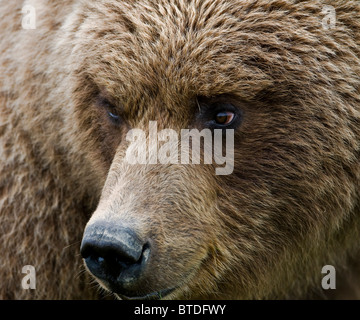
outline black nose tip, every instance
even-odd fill
[[[120,227],[116,227],[105,222],[103,223],[96,223],[87,227],[84,234],[81,246],[81,254],[88,268],[93,275],[105,282],[109,289],[115,292],[130,289],[135,285],[146,265],[149,255],[150,249],[148,244],[141,241],[134,231],[128,228]]]

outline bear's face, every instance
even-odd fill
[[[123,298],[258,298],[280,295],[291,289],[306,267],[321,275],[321,264],[326,264],[328,240],[344,223],[344,219],[352,211],[356,196],[354,165],[358,145],[353,138],[355,130],[351,118],[351,101],[332,88],[339,80],[334,76],[332,60],[337,49],[321,26],[321,8],[313,4],[290,4],[284,1],[259,1],[255,3],[242,1],[144,1],[106,1],[79,5],[67,21],[64,39],[74,47],[70,58],[72,65],[74,114],[79,127],[79,138],[96,170],[107,176],[98,207],[86,227],[82,245],[82,253],[89,270],[103,287]],[[159,163],[133,164],[127,160],[127,153],[132,143],[128,134],[131,129],[141,129],[145,134],[145,143],[148,148],[154,148],[149,132],[155,120],[158,132],[170,128],[180,137],[182,129],[208,129],[214,139],[216,130],[222,130],[222,152],[226,154],[226,131],[234,130],[234,166],[229,175],[216,175],[217,164],[163,164]],[[353,71],[343,70],[350,80]]]

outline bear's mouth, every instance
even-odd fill
[[[171,294],[177,288],[173,288],[169,289],[166,289],[155,292],[150,293],[143,296],[128,296],[118,293],[113,292],[117,297],[123,300],[131,300],[135,301],[140,300],[159,300],[163,299],[167,296]]]
[[[201,263],[196,267],[191,268],[190,270],[181,282],[165,289],[149,292],[151,293],[146,293],[146,291],[138,290],[130,291],[126,290],[121,286],[119,286],[116,280],[110,282],[99,278],[93,275],[94,277],[102,288],[111,293],[117,298],[121,300],[135,301],[150,300],[177,299],[181,293],[184,289],[191,278],[195,277],[202,264],[203,264],[208,257],[208,253],[205,258],[201,259]]]

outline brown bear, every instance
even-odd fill
[[[30,0],[0,2],[0,39],[0,299],[90,299],[99,297],[99,291],[121,299],[252,299],[360,298],[360,2],[355,0],[259,0],[255,1],[237,0],[127,0],[81,1]],[[201,148],[201,163],[175,161],[160,163],[152,152],[167,144],[167,139],[150,140],[154,123],[158,132],[168,133],[169,150],[176,150],[182,140],[170,138],[184,130],[206,130],[226,154],[226,142],[233,137],[233,168],[226,174],[215,174],[221,165],[214,161],[205,163],[205,152]],[[336,289],[323,287],[323,267],[331,265],[336,272]],[[138,150],[137,155],[156,161],[132,163],[128,158],[130,146]]]

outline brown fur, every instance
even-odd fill
[[[92,212],[97,209],[91,221],[104,217],[130,225],[145,237],[151,237],[155,250],[144,293],[174,286],[179,288],[167,298],[303,298],[326,297],[329,293],[321,289],[322,266],[329,264],[336,266],[339,289],[330,292],[333,298],[360,298],[359,260],[360,234],[359,198],[360,170],[360,2],[351,0],[307,1],[260,0],[254,1],[187,0],[165,1],[146,0],[136,1],[78,1],[32,0],[38,16],[36,30],[21,30],[21,10],[24,1],[3,1],[0,5],[0,63],[1,67],[0,88],[0,299],[45,298],[53,299],[94,298],[97,294],[82,271],[79,247],[83,230]],[[126,149],[125,134],[129,128],[146,128],[150,120],[157,120],[161,129],[202,128],[195,120],[198,110],[197,99],[219,99],[230,100],[243,111],[244,119],[235,134],[235,169],[231,176],[215,176],[213,166],[132,166],[122,161]],[[124,121],[119,128],[111,125],[98,101],[99,94],[106,95],[118,109]],[[21,268],[29,263],[37,269],[37,290],[29,291],[21,289]],[[334,5],[337,13],[336,29],[328,30],[321,28],[322,9],[325,4]]]

